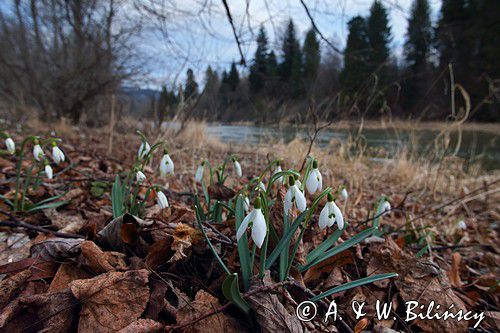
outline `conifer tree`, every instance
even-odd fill
[[[369,49],[368,39],[366,29],[366,20],[360,16],[354,16],[348,23],[348,37],[344,54],[344,66],[340,75],[340,82],[343,89],[350,93],[355,92],[369,75],[368,68],[368,58],[367,54]]]
[[[430,8],[428,0],[414,0],[411,9],[411,14],[409,18],[404,51],[405,58],[407,65],[407,75],[408,79],[404,82],[403,88],[404,94],[403,109],[410,111],[423,107],[420,103],[422,101],[427,89],[430,76],[430,71],[429,58],[432,39],[432,26],[430,16]]]
[[[249,78],[250,86],[251,91],[256,93],[260,91],[264,87],[268,72],[268,40],[266,32],[263,26],[260,26],[259,33],[257,39],[257,47],[252,64],[250,68]]]
[[[197,83],[193,72],[191,68],[190,67],[187,71],[187,75],[185,87],[184,92],[184,100],[187,101],[196,99],[198,95],[198,83]]]
[[[390,47],[389,45],[392,40],[387,11],[386,9],[379,0],[375,0],[370,9],[370,13],[367,19],[367,35],[370,49],[368,55],[368,65],[371,72],[378,70],[378,74],[382,83],[387,81],[383,68],[387,62],[390,54]]]
[[[280,66],[280,76],[283,81],[289,82],[293,71],[298,69],[293,67],[300,66],[301,60],[301,55],[299,43],[296,36],[295,26],[292,20],[290,20],[287,27],[283,40],[282,51],[282,56],[283,60]]]
[[[227,82],[231,91],[236,91],[237,87],[238,89],[239,81],[239,74],[234,61],[233,61],[231,65],[231,68],[227,78]]]
[[[306,85],[308,87],[312,86],[317,74],[320,63],[320,46],[318,41],[316,37],[316,33],[312,27],[307,33],[304,43],[303,49],[304,61],[304,65],[303,72]]]

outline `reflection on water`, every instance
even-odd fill
[[[241,125],[207,124],[207,134],[219,139],[224,142],[231,142],[257,144],[274,141],[282,141],[286,143],[296,138],[307,140],[307,130],[293,127]],[[371,129],[364,129],[363,135],[369,148],[384,148],[388,153],[390,157],[399,151],[411,141],[417,140],[417,146],[412,148],[418,153],[424,153],[432,149],[438,131],[432,130],[421,130],[415,131],[401,130]],[[499,135],[493,133],[476,131],[463,131],[458,156],[465,158],[470,161],[480,161],[485,168],[490,170],[499,169],[500,155]],[[356,136],[356,129],[326,129],[318,134],[317,142],[320,146],[329,144],[333,139],[344,141],[351,135]],[[454,148],[458,137],[456,132],[451,135],[449,147]]]

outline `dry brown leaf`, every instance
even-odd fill
[[[77,313],[75,309],[79,304],[68,289],[67,291],[46,294],[34,295],[26,297],[22,297],[9,304],[0,315],[0,331],[12,333],[19,332],[48,332],[63,333],[75,331],[77,319]]]
[[[56,226],[61,232],[74,233],[78,232],[85,224],[85,222],[80,215],[71,215],[63,214],[52,208],[53,209],[44,209],[43,212],[47,218],[51,221],[52,225]]]
[[[175,251],[174,255],[170,258],[169,263],[175,262],[188,257],[190,254],[190,252],[186,253],[187,250],[191,251],[192,244],[197,242],[201,237],[200,232],[188,225],[181,223],[176,226],[173,236],[173,241],[171,245],[171,249]]]
[[[76,257],[80,254],[80,245],[83,241],[83,239],[59,238],[52,238],[33,245],[30,250],[31,254],[31,257],[54,261],[55,262],[62,262],[69,261]]]
[[[82,279],[87,279],[93,277],[89,273],[73,264],[67,263],[69,264],[61,264],[52,281],[49,287],[48,292],[55,292],[64,290],[69,288],[69,283],[75,280]]]
[[[149,273],[147,270],[135,270],[137,271],[117,272],[111,272],[103,274],[91,279],[81,280],[76,280],[70,283],[70,289],[77,299],[82,303],[82,308],[78,328],[79,333],[96,332],[115,332],[125,327],[140,317],[144,310],[149,299],[148,277]]]
[[[93,241],[85,241],[81,244],[82,256],[84,259],[84,264],[90,268],[93,272],[97,274],[104,273],[109,271],[122,270],[126,270],[127,266],[124,260],[126,255],[118,252],[109,251],[103,252]]]
[[[211,198],[218,200],[227,201],[235,196],[236,193],[231,189],[225,186],[226,185],[217,184],[213,184],[208,187],[208,192]]]
[[[2,309],[13,297],[25,283],[31,275],[31,270],[25,270],[18,273],[0,282],[0,309]]]
[[[454,307],[454,311],[467,311],[463,302],[454,292],[447,275],[442,273],[441,270],[430,262],[418,259],[405,253],[392,239],[387,238],[385,243],[381,244],[372,245],[371,250],[372,254],[367,269],[367,275],[394,272],[400,274],[397,279],[392,280],[399,291],[401,297],[405,302],[418,300],[419,304],[423,304],[428,305],[432,301],[441,306],[441,309],[448,309],[453,303]],[[429,332],[465,332],[467,329],[467,322],[454,320],[423,320],[418,318],[411,322],[423,330]]]
[[[163,332],[164,328],[164,325],[160,323],[150,319],[140,319],[138,320],[133,322],[126,327],[120,330],[119,333],[158,333]]]
[[[287,311],[276,295],[270,294],[257,293],[248,297],[248,301],[255,313],[256,320],[260,324],[262,332],[289,332],[298,333],[304,331],[302,326],[295,314],[291,315]],[[272,284],[269,271],[267,271],[263,282],[256,278],[252,280],[249,292],[255,291],[263,286]]]
[[[365,317],[358,322],[356,324],[354,328],[354,332],[357,333],[359,333],[365,330],[369,324],[370,323],[369,319]]]
[[[163,239],[156,242],[149,248],[147,257],[145,258],[147,266],[154,270],[155,270],[161,265],[166,262],[171,258],[172,254],[171,249],[171,245],[173,241],[172,237],[168,237]]]
[[[217,308],[220,307],[220,303],[215,297],[200,289],[197,293],[194,301],[179,308],[176,317],[178,325],[179,324],[185,323],[193,320],[200,316]],[[214,315],[194,323],[187,328],[185,332],[195,333],[218,332],[234,332],[235,330],[230,320],[222,313],[218,313]]]

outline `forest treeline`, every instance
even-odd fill
[[[0,7],[0,118],[6,113],[21,122],[36,113],[45,121],[66,118],[75,123],[102,125],[127,113],[140,117],[146,112],[160,122],[168,119],[193,117],[222,121],[256,121],[261,122],[304,121],[309,109],[322,110],[321,116],[326,119],[354,119],[392,116],[407,119],[460,119],[464,117],[478,121],[499,121],[500,39],[500,0],[443,0],[437,19],[432,21],[428,0],[414,0],[409,13],[403,54],[396,56],[386,2],[374,1],[366,17],[354,16],[348,22],[348,36],[345,49],[341,50],[322,36],[332,33],[326,28],[320,33],[312,28],[302,37],[292,19],[284,23],[282,35],[272,42],[263,26],[255,34],[256,49],[245,66],[234,62],[227,68],[207,67],[202,77],[189,68],[186,74],[186,81],[179,85],[166,82],[161,92],[138,98],[128,95],[125,88],[131,82],[146,82],[149,56],[141,52],[139,43],[145,43],[144,30],[153,29],[145,23],[156,22],[163,27],[165,17],[173,17],[180,9],[169,5],[170,1],[154,3],[161,7],[151,9],[147,1],[87,0],[5,0]],[[194,3],[190,16],[198,18],[198,9]],[[168,54],[165,61],[173,61]],[[141,100],[140,108],[135,101]]]
[[[469,97],[471,106],[468,118],[477,121],[499,121],[499,117],[500,37],[500,0],[443,0],[437,21],[433,22],[428,0],[414,0],[409,15],[402,60],[396,57],[391,46],[393,38],[387,9],[381,1],[375,0],[367,17],[355,16],[348,21],[348,36],[346,45],[341,55],[332,51],[312,27],[301,42],[298,37],[295,23],[290,19],[280,41],[280,49],[272,49],[265,27],[260,27],[256,40],[257,46],[248,70],[233,63],[221,73],[208,66],[199,84],[192,70],[188,68],[185,84],[169,89],[166,84],[157,98],[151,101],[151,111],[163,120],[179,106],[191,103],[191,116],[220,121],[236,121],[245,120],[265,122],[293,120],[311,105],[324,108],[328,119],[390,116],[406,119],[444,119],[464,116]]]

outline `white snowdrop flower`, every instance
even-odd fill
[[[250,226],[252,230],[251,236],[256,246],[260,249],[264,241],[267,231],[267,227],[265,219],[263,214],[261,210],[261,199],[256,197],[254,204],[254,209],[245,217],[237,231],[237,235],[236,236],[238,241],[243,235],[248,227]]]
[[[45,173],[48,179],[53,179],[53,171],[52,167],[48,164],[46,164],[45,167]]]
[[[347,201],[348,197],[348,193],[345,187],[344,187],[341,192],[341,196],[343,201]]]
[[[137,171],[136,176],[136,180],[139,184],[140,183],[146,180],[146,178],[145,174],[141,171]]]
[[[249,198],[245,196],[243,200],[243,203],[244,209],[247,213],[248,212],[250,208],[250,203]]]
[[[391,211],[391,206],[389,202],[387,201],[385,201],[382,206],[381,213],[387,213]]]
[[[343,216],[339,208],[335,203],[332,196],[329,192],[328,197],[328,201],[322,210],[320,214],[319,221],[319,226],[321,230],[327,227],[332,227],[335,222],[337,222],[338,227],[341,231],[344,226],[344,221]]]
[[[142,160],[143,159],[147,156],[151,149],[151,148],[148,142],[144,141],[143,141],[140,146],[138,152],[138,158]]]
[[[157,191],[156,194],[157,202],[158,206],[162,209],[168,208],[169,206],[169,204],[165,194],[161,191]]]
[[[203,178],[204,170],[204,161],[202,161],[200,165],[198,167],[195,174],[195,181],[200,184]]]
[[[259,187],[262,191],[266,191],[266,189],[265,185],[261,180],[258,185],[258,189]]]
[[[294,204],[295,204],[297,208],[300,212],[304,212],[306,208],[306,200],[304,195],[298,187],[293,176],[290,176],[290,186],[285,196],[284,203],[284,209],[287,214]]]
[[[273,172],[273,176],[280,172],[282,172],[282,169],[280,164],[278,164],[276,168],[275,168]],[[277,180],[278,183],[279,181],[282,185],[284,183],[284,179],[283,176],[280,176]]]
[[[168,174],[174,175],[174,164],[170,157],[168,153],[165,153],[160,162],[160,172],[161,176],[165,176]]]
[[[310,173],[306,181],[306,186],[307,190],[310,194],[314,194],[317,191],[321,191],[322,189],[322,176],[318,169],[318,164],[316,160],[314,160],[313,163],[313,168]]]
[[[11,137],[10,136],[5,139],[5,143],[7,150],[10,154],[14,154],[15,152],[15,143]]]
[[[45,155],[42,149],[38,143],[34,145],[33,152],[34,157],[37,161],[41,161]]]
[[[458,220],[456,227],[457,225],[457,228],[464,230],[468,229],[467,228],[467,226],[465,222],[463,221],[465,220],[460,220],[459,222]]]
[[[53,142],[52,153],[52,157],[55,163],[58,164],[65,161],[65,156],[61,149],[54,143]]]
[[[233,163],[235,171],[236,174],[238,178],[241,178],[242,176],[242,171],[240,163],[235,159],[233,159]]]

